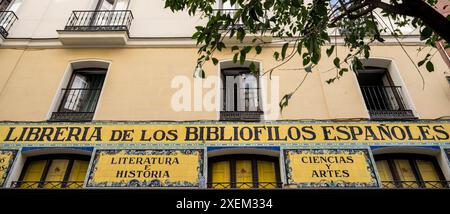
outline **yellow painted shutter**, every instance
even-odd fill
[[[276,188],[276,178],[275,163],[268,161],[257,161],[258,172],[258,176],[259,188]]]
[[[39,161],[34,161],[30,162],[27,168],[23,178],[23,181],[32,182],[39,182],[41,178],[45,167],[47,162],[46,160],[37,160]],[[29,183],[25,184],[22,184],[21,187],[24,188],[37,188],[39,184],[38,183],[32,184],[34,185],[29,185]]]
[[[215,188],[230,188],[230,162],[228,161],[220,161],[222,162],[217,162],[213,163],[212,168],[212,187]]]
[[[402,181],[408,181],[404,183],[403,182],[403,187],[408,188],[417,188],[418,186],[417,181],[412,168],[408,160],[398,159],[400,160],[394,160],[396,166],[396,170],[399,176],[401,182]]]
[[[89,161],[77,160],[75,160],[73,164],[69,179],[69,182],[67,187],[72,188],[80,188],[80,185],[82,185],[82,183],[77,183],[80,182],[84,182],[85,177],[86,175],[89,163]],[[69,183],[71,182],[78,182],[76,183]]]
[[[416,162],[420,172],[423,181],[429,181],[425,183],[425,186],[428,188],[443,188],[442,183],[435,181],[440,181],[439,175],[435,168],[433,163],[432,161],[424,160],[417,160]]]
[[[236,187],[239,188],[252,188],[253,186],[253,180],[252,165],[252,161],[250,160],[237,160],[236,163]]]
[[[393,180],[392,172],[391,171],[387,160],[378,160],[377,162],[376,160],[376,165],[380,178],[383,183],[383,187],[388,188],[396,188],[395,183],[392,182]]]
[[[52,162],[48,170],[45,180],[47,182],[49,182],[44,185],[45,188],[60,188],[61,184],[56,183],[62,181],[63,181],[65,176],[69,160],[64,160],[54,159],[56,160],[52,160]]]

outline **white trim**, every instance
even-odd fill
[[[358,76],[357,78],[356,72],[351,72],[355,83],[357,87],[357,92],[359,96],[360,100],[360,102],[362,102],[364,107],[364,111],[366,115],[365,117],[368,119],[372,118],[370,116],[370,115],[369,111],[367,107],[367,105],[364,99],[364,97],[362,93],[361,88],[358,81]]]
[[[100,93],[95,110],[92,121],[95,121],[97,117],[98,110],[100,109],[101,105],[102,102],[101,102],[104,95],[103,95],[105,90],[104,90],[109,78],[108,78],[110,74],[110,70],[112,62],[113,61],[108,61],[104,60],[103,62],[104,62],[108,63],[108,67],[107,67],[104,81]]]
[[[184,37],[135,37],[131,34],[126,45],[97,45],[94,47],[109,47],[134,48],[157,47],[190,47],[197,48],[196,41],[188,36]],[[8,37],[2,44],[2,48],[23,48],[27,47],[40,48],[56,48],[67,47],[62,44],[58,38],[19,38]],[[405,36],[402,42],[402,46],[422,46],[426,44],[419,40],[417,36]],[[392,37],[382,37],[386,40],[384,43],[376,42],[371,46],[399,46],[397,40]],[[278,38],[273,38],[271,43],[266,45],[266,47],[281,47],[284,43],[278,41],[285,41]],[[337,36],[337,45],[344,45],[343,38]],[[92,47],[92,45],[77,45],[77,48],[83,48]],[[235,44],[240,46],[244,46],[246,44]],[[330,43],[326,43],[325,45],[333,45]],[[230,48],[234,44],[229,44]]]

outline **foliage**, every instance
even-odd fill
[[[323,57],[321,53],[324,45],[330,46],[326,51],[327,57],[333,58],[333,62],[337,75],[326,82],[332,83],[350,70],[363,69],[360,59],[370,57],[370,45],[375,42],[384,42],[382,35],[390,34],[396,37],[401,37],[403,32],[399,29],[405,26],[412,26],[420,31],[421,38],[427,45],[434,47],[437,41],[442,37],[447,39],[449,35],[436,27],[424,14],[418,14],[422,9],[426,10],[435,4],[437,0],[410,0],[406,1],[392,0],[388,3],[377,0],[313,0],[309,2],[301,0],[222,0],[240,9],[232,11],[217,10],[217,4],[215,0],[165,0],[165,6],[175,12],[186,10],[191,16],[200,16],[208,21],[205,26],[197,26],[193,38],[197,40],[199,57],[197,61],[196,76],[204,77],[203,64],[209,60],[214,64],[220,62],[214,56],[214,52],[231,48],[234,62],[244,63],[249,53],[253,51],[257,54],[261,54],[265,46],[271,43],[280,43],[281,50],[273,52],[273,57],[282,65],[295,56],[301,57],[303,67],[308,73],[314,70],[314,66],[318,64]],[[332,41],[338,35],[343,36],[343,44],[348,50],[347,56],[342,59],[337,55],[338,48],[336,40]],[[430,60],[433,54],[429,54],[416,65],[421,66],[425,64],[426,69],[431,72],[435,69]],[[289,93],[283,97],[280,103],[281,109],[285,108],[294,93]],[[228,48],[223,39],[236,39],[238,44]],[[270,42],[264,41],[264,36],[275,38]],[[256,66],[250,66],[251,71],[257,74]],[[277,66],[265,72],[271,74]],[[440,23],[446,23],[439,19]]]

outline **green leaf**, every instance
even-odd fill
[[[340,59],[341,58],[337,57],[333,60],[334,65],[338,68],[340,68]]]
[[[233,59],[233,63],[236,63],[238,59],[239,55],[239,53],[235,53],[237,54],[234,54]]]
[[[420,33],[420,38],[421,40],[425,40],[429,38],[432,34],[432,32],[433,32],[431,28],[427,27],[425,27]]]
[[[333,83],[336,79],[337,78],[332,78],[325,81],[327,82],[325,83],[329,84]]]
[[[363,65],[361,61],[357,58],[355,57],[352,63],[352,67],[353,71],[357,72],[356,71],[356,70],[363,69]]]
[[[258,45],[255,47],[255,49],[257,54],[260,54],[262,51],[262,47]]]
[[[280,59],[279,58],[279,52],[274,52],[274,54],[273,55],[276,60]]]
[[[254,62],[250,62],[252,63],[249,65],[250,72],[254,74],[255,74],[259,73],[257,72],[257,68]]]
[[[347,68],[343,68],[339,70],[339,76],[341,76],[346,72],[348,72],[348,69]]]
[[[421,67],[428,59],[431,55],[429,54],[427,54],[425,58],[419,62],[418,61],[418,66]]]
[[[333,45],[328,49],[326,50],[327,56],[330,57],[334,50],[335,46]]]
[[[282,99],[281,99],[279,104],[280,108],[281,113],[282,112],[284,108],[288,106],[289,101],[291,98],[293,94],[291,93],[289,94],[284,95]]]
[[[289,45],[289,43],[285,43],[282,47],[281,55],[282,59],[283,60],[284,60],[286,56],[286,52]]]
[[[367,45],[365,49],[364,47],[364,56],[367,60],[370,56],[370,47],[368,46]]]
[[[269,10],[273,4],[274,2],[274,0],[266,0],[264,3],[264,9]]]
[[[214,65],[217,65],[219,61],[217,60],[219,59],[213,58],[212,57],[212,61]]]
[[[426,68],[429,72],[433,72],[434,70],[434,66],[432,62],[430,61],[429,60],[426,64]]]
[[[307,57],[304,57],[303,60],[303,66],[305,66],[310,63],[311,59],[308,55]]]
[[[237,31],[237,35],[236,35],[238,40],[240,41],[244,41],[243,40],[246,34],[242,27],[241,27],[240,28],[239,27]]]
[[[239,61],[242,66],[245,62],[246,58],[246,52],[242,50],[241,49],[239,60]]]

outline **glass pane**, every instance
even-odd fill
[[[5,11],[8,7],[10,3],[12,0],[0,0],[0,11]]]
[[[241,75],[241,87],[240,98],[241,106],[245,107],[244,108],[243,111],[257,111],[258,109],[258,90],[259,92],[258,85],[258,81],[256,77],[252,74],[248,73],[245,73]]]
[[[276,175],[275,164],[274,162],[266,161],[257,161],[258,172],[258,176],[259,188],[275,188],[277,187],[276,180]]]
[[[41,179],[45,167],[47,162],[46,160],[37,160],[39,161],[34,161],[30,162],[26,170],[27,170],[24,175],[23,180],[23,181],[27,182],[23,184],[20,186],[23,188],[35,188],[39,187],[39,183],[38,183]],[[31,183],[34,182],[36,183]]]
[[[407,188],[415,188],[419,187],[417,181],[410,163],[409,160],[405,160],[401,159],[403,160],[394,160],[395,166],[396,166],[396,170],[399,176],[400,181],[402,181],[402,187]]]
[[[77,160],[75,160],[73,164],[70,176],[68,182],[69,182],[67,186],[69,188],[80,188],[83,183],[88,169],[89,163],[89,161]]]
[[[99,7],[98,10],[112,10],[114,6],[115,2],[115,0],[100,0],[101,2]]]
[[[416,160],[417,165],[418,167],[423,181],[425,181],[425,187],[428,188],[442,188],[443,186],[441,182],[439,182],[440,180],[439,175],[434,166],[433,162],[428,160]]]
[[[64,179],[69,161],[70,160],[63,160],[55,159],[57,160],[52,160],[51,164],[48,170],[47,175],[45,179],[46,183],[44,186],[46,188],[60,188],[62,187],[61,183]]]
[[[393,183],[393,178],[392,173],[390,170],[389,165],[387,160],[378,160],[377,162],[376,160],[376,165],[383,187],[388,188],[394,188],[396,187],[394,181]]]
[[[212,168],[212,187],[215,188],[230,188],[230,180],[231,182],[230,175],[230,165],[229,161],[220,161],[222,162],[217,162],[213,163]]]
[[[252,161],[250,160],[239,160],[237,161],[236,162],[236,188],[252,188],[253,186],[253,182],[252,165]]]
[[[64,92],[63,96],[62,106],[60,110],[62,112],[94,112],[96,105],[98,101],[105,76],[104,74],[94,74],[78,73],[74,73],[73,79],[71,83],[68,87]]]

